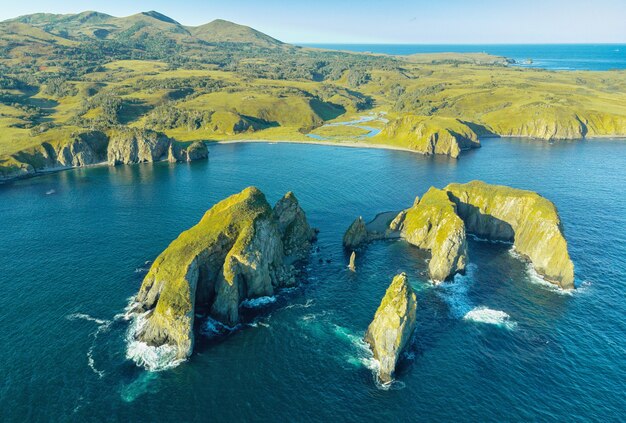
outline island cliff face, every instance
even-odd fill
[[[491,185],[478,180],[465,184],[452,183],[442,190],[431,187],[421,200],[417,199],[412,207],[401,212],[393,219],[388,219],[388,213],[382,213],[372,222],[365,224],[360,217],[350,227],[344,237],[344,246],[349,249],[354,245],[361,245],[376,239],[391,239],[400,237],[412,244],[431,253],[429,268],[430,277],[435,282],[442,281],[465,269],[468,259],[466,237],[466,231],[488,240],[512,242],[517,252],[530,261],[536,271],[548,281],[566,289],[574,289],[574,266],[570,258],[559,215],[553,203],[534,192],[496,185]],[[381,222],[386,229],[380,230]]]
[[[201,307],[209,311],[210,316],[227,325],[236,325],[239,321],[239,305],[245,300],[274,294],[277,288],[295,284],[295,268],[290,264],[294,259],[304,257],[315,234],[308,224],[305,216],[293,194],[289,192],[272,210],[261,190],[251,187],[218,203],[209,210],[197,225],[182,233],[158,256],[145,278],[136,299],[136,312],[140,312],[145,320],[134,335],[136,339],[152,346],[170,345],[176,348],[178,358],[184,358],[190,355],[193,348],[195,307]],[[286,250],[292,254],[285,255]]]
[[[400,213],[391,224],[392,228],[401,230],[401,237],[411,244],[431,252],[431,259],[429,263],[429,271],[431,279],[436,282],[443,281],[455,273],[464,271],[467,261],[467,249],[465,227],[463,222],[456,213],[456,205],[450,201],[446,192],[437,188],[431,187],[421,200],[416,199],[414,206]]]
[[[517,252],[531,261],[536,271],[549,281],[565,289],[574,288],[574,266],[570,258],[559,215],[553,203],[534,192],[516,189],[504,186],[492,185],[479,181],[473,181],[466,184],[450,184],[445,189],[449,194],[451,200],[456,204],[458,214],[464,221],[468,231],[482,238],[513,242]]]
[[[170,145],[170,139],[162,134],[152,131],[137,129],[127,129],[113,133],[110,139],[107,152],[108,161],[109,165],[140,163],[143,162],[154,162],[162,159],[166,154]]]
[[[357,249],[367,242],[368,242],[368,232],[366,228],[366,224],[360,215],[350,226],[345,233],[343,239],[343,246],[347,249]]]
[[[397,362],[402,352],[408,344],[416,324],[416,311],[417,305],[416,296],[408,282],[407,276],[403,273],[395,276],[385,294],[365,335],[365,341],[370,347],[375,358],[379,363],[378,379],[383,383],[388,383],[392,381]]]
[[[70,135],[67,139],[50,142],[45,142],[38,146],[23,150],[10,156],[5,163],[6,167],[0,167],[0,182],[13,179],[34,176],[40,173],[76,167],[82,167],[106,162],[110,165],[127,164],[167,160],[171,162],[188,162],[208,158],[208,150],[205,144],[197,141],[189,144],[177,142],[158,132],[134,128],[114,131],[109,134],[99,131],[87,131]]]
[[[468,126],[457,119],[444,117],[422,116],[409,114],[389,122],[377,137],[391,144],[407,148],[426,155],[438,154],[458,158],[462,150],[481,147],[477,134]]]
[[[108,138],[102,131],[88,131],[82,133],[72,134],[65,143],[44,143],[39,146],[16,153],[11,158],[17,165],[14,170],[6,174],[0,173],[0,180],[32,176],[38,173],[53,170],[97,164],[105,160]]]

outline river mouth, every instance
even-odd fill
[[[279,143],[210,144],[210,161],[185,164],[154,163],[144,165],[75,169],[0,186],[0,279],[5,292],[0,299],[2,331],[9,341],[0,358],[7,366],[0,401],[10,421],[26,415],[33,420],[136,420],[169,421],[178,418],[200,421],[208,409],[215,420],[300,420],[325,421],[336,418],[412,420],[417,414],[437,420],[501,420],[522,420],[549,414],[563,420],[573,413],[589,421],[604,415],[618,415],[623,406],[620,387],[626,375],[619,366],[623,343],[614,326],[625,314],[623,278],[626,206],[622,169],[626,168],[626,142],[601,140],[548,144],[510,138],[483,140],[483,148],[455,160],[389,150]],[[219,342],[202,344],[187,362],[167,371],[148,372],[126,358],[125,336],[130,322],[118,317],[139,287],[149,263],[183,230],[193,226],[214,203],[250,185],[258,186],[273,204],[289,190],[295,192],[312,226],[320,229],[316,251],[297,290],[263,308],[250,327],[230,334]],[[469,241],[470,270],[457,280],[434,287],[427,279],[427,255],[402,241],[375,242],[356,257],[356,273],[347,269],[349,257],[340,246],[343,232],[359,214],[368,222],[382,210],[401,210],[429,188],[476,179],[538,191],[556,204],[564,226],[580,289],[568,296],[534,282],[524,262],[511,255],[509,245]],[[385,391],[375,385],[370,358],[360,342],[392,276],[405,270],[418,296],[418,326],[415,340],[398,373],[399,384]]]

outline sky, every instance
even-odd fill
[[[368,0],[352,1],[330,0],[301,1],[297,0],[176,0],[61,0],[30,0],[26,1],[0,0],[0,20],[37,12],[64,13],[75,13],[87,10],[95,10],[117,16],[126,16],[143,11],[156,10],[186,25],[195,26],[219,18],[250,26],[281,40],[292,43],[369,43],[462,44],[551,43],[626,43],[626,0],[412,0]]]

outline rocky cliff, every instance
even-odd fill
[[[33,176],[39,173],[52,170],[91,165],[102,162],[106,157],[107,136],[103,133],[98,131],[87,131],[82,133],[72,134],[66,141],[46,142],[39,146],[21,151],[9,157],[5,165],[0,171],[0,180],[6,180],[23,177]]]
[[[143,162],[154,162],[163,159],[167,154],[171,141],[168,137],[163,134],[153,131],[134,128],[129,128],[112,132],[107,150],[107,157],[109,165],[140,163]]]
[[[171,141],[168,150],[168,161],[173,162],[189,162],[208,158],[208,149],[204,143],[197,141],[185,146],[175,141]]]
[[[156,347],[166,344],[175,348],[179,359],[191,355],[193,346],[195,309],[199,307],[209,311],[210,316],[229,326],[239,323],[239,305],[245,300],[274,294],[277,288],[295,284],[295,269],[285,255],[285,250],[289,250],[293,256],[303,257],[306,253],[314,235],[294,195],[290,193],[280,200],[273,211],[262,192],[252,186],[218,203],[208,211],[197,225],[179,235],[156,259],[145,278],[136,299],[135,310],[144,320],[134,335],[135,339]]]
[[[377,141],[407,148],[426,155],[439,154],[457,158],[462,150],[481,147],[477,135],[468,125],[454,118],[427,116],[421,116],[409,114],[389,122],[377,137]]]
[[[407,346],[415,327],[416,321],[416,311],[417,305],[416,296],[408,282],[406,275],[403,273],[395,276],[385,294],[365,335],[365,340],[369,345],[375,358],[379,363],[378,378],[383,383],[391,382],[400,355]]]
[[[294,255],[300,259],[303,252],[304,253],[309,249],[302,247],[309,245],[311,241],[315,239],[316,235],[316,231],[309,225],[304,211],[300,206],[295,194],[288,192],[282,199],[278,201],[274,208],[274,213],[278,221],[278,226],[282,236],[282,241],[285,255],[290,256]]]
[[[360,215],[349,227],[345,233],[343,239],[343,246],[347,249],[353,250],[360,247],[368,241],[368,234],[365,222]]]
[[[450,201],[446,192],[437,188],[431,187],[421,199],[417,199],[412,207],[400,213],[392,223],[392,227],[400,230],[402,238],[411,244],[431,252],[431,259],[429,263],[429,271],[432,281],[442,281],[458,272],[463,272],[467,262],[467,249],[465,227],[463,222],[456,213],[456,205]]]
[[[559,215],[553,203],[534,192],[516,189],[504,186],[492,185],[479,181],[473,181],[466,184],[450,184],[444,190],[448,192],[451,200],[456,204],[458,213],[465,223],[467,231],[475,234],[479,237],[494,240],[512,241],[518,253],[530,260],[536,271],[550,281],[565,289],[574,288],[574,267],[570,258]]]

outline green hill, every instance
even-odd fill
[[[304,141],[312,138],[347,143],[361,142],[403,148],[429,154],[462,155],[462,150],[478,146],[478,136],[522,136],[544,140],[626,135],[626,71],[591,72],[559,72],[513,67],[506,58],[477,54],[441,54],[396,56],[303,48],[284,43],[254,29],[219,19],[197,27],[188,27],[154,10],[121,18],[91,11],[66,15],[38,13],[0,22],[0,179],[24,169],[36,169],[50,162],[32,159],[52,151],[59,152],[76,145],[77,140],[95,133],[107,135],[128,127],[160,132],[181,142],[248,139]],[[367,138],[370,128],[337,124],[359,118],[365,114],[378,117],[364,126],[380,130],[380,135]]]

